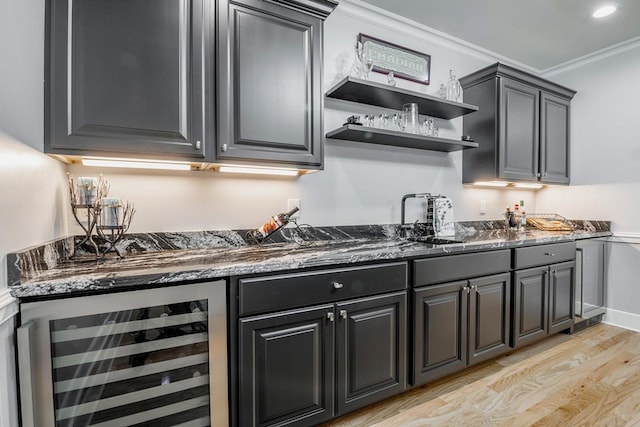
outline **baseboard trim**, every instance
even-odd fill
[[[14,317],[18,312],[18,304],[16,299],[12,297],[8,289],[2,289],[0,292],[0,325],[4,324],[8,320]]]
[[[607,308],[605,314],[603,323],[635,331],[640,332],[640,315]]]

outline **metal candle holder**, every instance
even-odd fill
[[[126,202],[122,208],[122,214],[115,224],[107,225],[101,223],[103,205],[102,200],[108,195],[109,185],[101,174],[95,186],[95,196],[90,198],[85,196],[81,197],[78,193],[76,181],[73,176],[67,173],[69,192],[73,216],[84,232],[84,237],[74,245],[74,249],[70,259],[77,259],[76,248],[85,247],[90,252],[94,252],[96,260],[103,259],[108,252],[115,251],[118,257],[123,257],[116,245],[122,238],[129,228],[135,211],[133,204]],[[81,220],[78,213],[86,210],[86,220]],[[88,203],[78,203],[82,200]],[[94,229],[96,234],[94,238]]]

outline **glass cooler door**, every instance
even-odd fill
[[[228,425],[226,339],[226,281],[31,303],[22,305],[22,325],[18,330],[18,345],[23,425],[67,427],[74,426],[224,426]]]

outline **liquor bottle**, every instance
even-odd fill
[[[267,222],[260,227],[252,233],[255,238],[259,239],[263,239],[267,237],[279,229],[285,226],[290,220],[292,215],[293,215],[300,209],[297,207],[295,207],[288,212],[275,215]]]

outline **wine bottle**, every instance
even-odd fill
[[[263,239],[273,233],[280,228],[285,226],[290,220],[292,215],[294,215],[299,209],[298,207],[294,207],[289,211],[285,213],[280,213],[274,216],[267,222],[253,232],[254,237]]]

